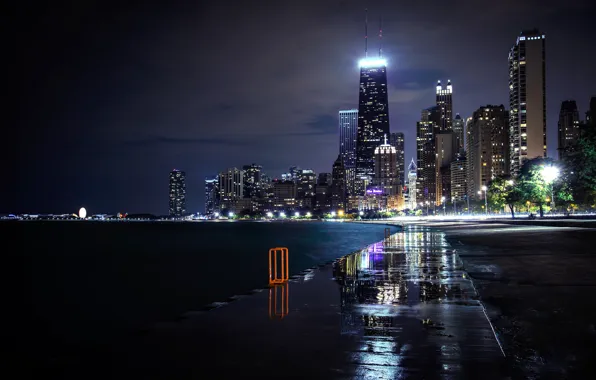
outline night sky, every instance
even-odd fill
[[[359,79],[357,63],[363,55],[364,7],[369,9],[369,53],[377,54],[378,16],[383,15],[383,50],[388,62],[390,129],[406,133],[406,162],[415,156],[415,124],[422,108],[433,105],[436,79],[452,80],[454,112],[466,117],[483,104],[508,104],[507,53],[521,30],[537,27],[546,35],[547,62],[548,154],[556,155],[556,127],[560,102],[565,99],[576,99],[583,120],[590,96],[596,95],[595,7],[588,1],[511,1],[342,1],[333,0],[168,2],[161,6],[127,2],[85,1],[53,2],[48,5],[19,5],[13,19],[16,71],[5,73],[16,85],[9,112],[17,115],[4,129],[10,131],[3,145],[11,153],[2,159],[3,179],[0,212],[74,213],[83,205],[92,213],[139,212],[168,213],[168,172],[174,168],[187,171],[187,211],[203,211],[204,177],[229,167],[258,162],[274,177],[293,165],[328,173],[338,153],[337,110],[357,107]]]

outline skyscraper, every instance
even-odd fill
[[[258,198],[262,196],[262,189],[261,178],[262,166],[252,163],[254,164],[248,165],[244,165],[243,168],[244,175],[243,176],[243,198]]]
[[[169,212],[170,216],[178,217],[183,216],[186,212],[186,195],[185,176],[185,172],[175,169],[170,172],[169,179]]]
[[[409,205],[405,206],[411,210],[417,209],[417,168],[413,158],[412,158],[411,162],[408,168],[408,204]]]
[[[451,199],[452,203],[462,202],[466,200],[467,190],[467,178],[466,155],[462,153],[457,159],[450,164],[451,184],[450,188],[451,192]],[[462,208],[459,210],[463,210],[463,206]]]
[[[373,183],[380,189],[381,189],[384,195],[399,195],[399,180],[397,176],[398,165],[397,164],[397,153],[395,147],[387,143],[386,136],[384,139],[384,143],[377,147],[374,152],[375,157],[374,176]]]
[[[331,199],[331,207],[334,209],[342,209],[346,207],[346,186],[345,180],[346,170],[344,166],[343,158],[340,154],[334,163],[332,169]]]
[[[464,149],[464,121],[458,113],[453,121],[453,131],[455,139],[456,147],[456,153],[459,155]]]
[[[510,106],[509,122],[510,152],[510,170],[512,175],[517,175],[525,160],[540,157],[545,157],[547,149],[546,132],[546,90],[545,67],[545,35],[535,29],[522,32],[518,37],[515,44],[509,52],[509,84]]]
[[[507,127],[509,119],[509,116],[503,105],[498,106],[488,105],[478,109],[473,115],[472,120],[469,126],[470,130],[467,163],[469,176],[467,180],[468,192],[468,196],[475,197],[478,192],[493,179],[499,176],[508,175],[507,161],[509,153],[507,143],[509,140]]]
[[[434,106],[421,111],[421,121],[417,123],[417,202],[434,201],[436,197],[436,157],[435,136],[440,131],[439,124],[441,117],[441,111],[439,106]]]
[[[217,175],[212,177],[205,177],[205,214],[208,215],[214,214],[215,212],[219,211],[219,180]]]
[[[238,200],[243,198],[243,171],[236,168],[228,168],[226,171],[219,173],[219,181],[220,203],[222,209],[235,209],[235,204]]]
[[[296,198],[301,199],[312,197],[315,195],[316,179],[317,179],[316,175],[314,171],[309,169],[304,169],[299,171],[297,178],[296,185],[297,183]]]
[[[589,107],[589,111],[586,112],[586,124],[596,127],[596,97],[592,97],[590,101]]]
[[[339,152],[342,158],[346,172],[346,186],[348,194],[354,193],[354,185],[356,161],[356,149],[358,125],[358,109],[352,109],[350,110],[339,110]]]
[[[445,88],[442,87],[440,80],[439,80],[436,87],[436,104],[440,110],[440,117],[439,128],[441,132],[448,132],[452,131],[452,125],[453,121],[452,117],[452,96],[453,90],[452,85],[449,79]]]
[[[405,142],[404,134],[400,132],[391,133],[390,138],[390,144],[395,147],[397,156],[397,174],[399,181],[399,186],[405,186],[405,153],[404,140]]]
[[[579,137],[580,133],[579,124],[579,114],[576,102],[573,100],[567,100],[562,102],[559,115],[558,128],[558,144],[559,158],[562,159],[565,157],[565,149],[575,143]]]
[[[376,58],[365,58],[360,61],[360,81],[356,154],[356,169],[355,192],[357,196],[365,193],[365,184],[374,176],[374,151],[383,141],[383,135],[389,135],[389,118],[386,69],[388,63],[381,57]]]

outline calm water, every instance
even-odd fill
[[[153,324],[159,321],[173,319],[186,311],[198,309],[207,304],[266,285],[268,276],[267,249],[276,246],[288,246],[290,254],[290,274],[299,272],[314,265],[329,261],[382,239],[385,226],[326,222],[298,223],[105,223],[83,222],[8,222],[0,224],[3,240],[16,236],[20,247],[7,252],[10,267],[22,282],[22,286],[11,286],[8,302],[11,310],[25,310],[14,315],[20,323],[9,328],[13,338],[19,334],[21,342],[27,336],[34,337],[37,343],[26,346],[25,350],[54,350],[61,346],[74,347],[110,342],[115,337]]]

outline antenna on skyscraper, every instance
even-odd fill
[[[380,16],[379,21],[379,37],[380,41],[379,50],[379,56],[381,59],[382,55],[382,16]]]
[[[365,58],[367,58],[367,35],[368,33],[367,28],[368,20],[367,13],[368,11],[366,7],[365,12]]]

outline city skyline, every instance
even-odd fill
[[[146,211],[165,215],[164,197],[168,190],[164,177],[174,166],[186,171],[188,212],[203,210],[204,177],[223,169],[258,162],[270,174],[280,173],[293,164],[311,168],[318,172],[329,172],[337,153],[337,110],[357,107],[358,61],[362,55],[362,4],[323,2],[314,7],[307,3],[283,9],[275,19],[266,19],[285,32],[262,36],[260,40],[248,32],[250,50],[263,52],[263,45],[280,46],[275,38],[283,38],[285,46],[299,46],[276,55],[287,70],[269,77],[280,63],[269,66],[269,54],[242,68],[226,54],[211,54],[205,62],[190,53],[204,41],[201,28],[215,29],[217,17],[232,12],[230,33],[237,35],[246,23],[269,26],[259,15],[252,21],[241,3],[237,13],[211,5],[198,16],[207,22],[194,22],[177,5],[170,5],[161,19],[163,9],[147,9],[135,17],[126,12],[114,22],[124,28],[123,33],[111,36],[106,15],[99,12],[87,26],[72,20],[57,28],[65,19],[61,9],[41,9],[26,22],[53,25],[44,36],[32,32],[23,36],[21,75],[25,78],[20,107],[37,111],[19,115],[15,155],[11,156],[8,181],[20,185],[0,203],[0,212],[58,212],[86,206],[91,212]],[[558,6],[533,1],[508,9],[502,4],[487,11],[504,12],[508,22],[495,26],[483,16],[458,26],[448,14],[469,15],[475,7],[464,1],[443,12],[429,13],[417,5],[403,7],[369,4],[370,17],[383,14],[383,55],[387,60],[391,132],[404,132],[407,162],[415,155],[415,125],[421,109],[432,104],[433,85],[438,78],[450,79],[458,86],[453,111],[465,118],[483,104],[508,104],[507,55],[519,31],[537,26],[546,36],[548,62],[546,71],[548,156],[556,159],[558,114],[562,100],[576,100],[582,120],[596,85],[589,69],[595,58],[589,48],[580,62],[567,59],[568,44],[579,50],[594,40],[593,32],[582,32],[579,27],[591,6],[573,2]],[[205,102],[203,93],[213,84],[201,72],[210,67],[228,71],[230,75]],[[273,122],[246,124],[274,99],[286,99],[274,107]],[[256,105],[248,89],[263,87],[262,80],[273,80],[268,97]],[[309,19],[316,27],[302,35],[288,32]],[[562,8],[575,15],[573,22],[555,16]],[[229,41],[237,55],[245,39]],[[449,38],[440,38],[430,50],[427,43],[449,30]],[[471,26],[484,33],[479,46],[477,33],[468,33]],[[44,47],[43,41],[54,41],[57,35],[62,43]],[[40,185],[44,187],[44,197],[34,196]],[[251,69],[258,85],[246,78]],[[40,54],[47,58],[36,63],[32,58]],[[220,37],[210,34],[216,48]],[[475,45],[474,55],[463,54]],[[87,15],[89,8],[74,9]],[[441,56],[440,64],[428,58]],[[371,37],[370,51],[377,50]],[[108,59],[118,55],[116,63]]]

